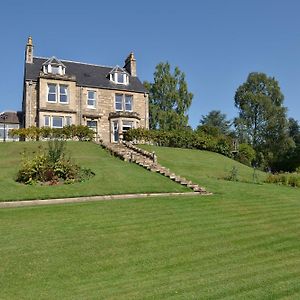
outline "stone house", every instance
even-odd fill
[[[33,56],[33,47],[32,39],[30,36],[26,45],[23,98],[22,109],[24,117],[22,127],[31,127],[29,126],[60,128],[67,125],[85,125],[93,129],[97,138],[107,142],[119,142],[122,138],[123,133],[129,129],[138,127],[149,128],[148,92],[138,78],[136,68],[136,62],[133,52],[126,58],[124,67],[111,67],[58,59],[56,57],[46,58]]]

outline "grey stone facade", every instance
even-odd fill
[[[118,142],[127,129],[140,127],[149,128],[149,117],[148,94],[136,75],[136,61],[132,52],[126,59],[124,68],[116,67],[107,67],[57,59],[53,57],[49,59],[33,56],[33,49],[32,38],[29,38],[26,46],[23,103],[22,107],[24,116],[22,127],[38,126],[59,127],[72,124],[90,126],[95,132],[95,136],[105,142]]]

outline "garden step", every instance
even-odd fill
[[[191,188],[195,192],[206,194],[210,194],[206,190],[197,185],[190,181],[173,173],[168,169],[164,167],[157,163],[155,154],[139,148],[135,146],[128,142],[124,142],[123,144],[107,144],[102,143],[102,146],[108,150],[112,154],[122,159],[122,160],[134,163],[152,172],[155,172],[167,177],[176,182],[182,185]]]

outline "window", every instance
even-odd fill
[[[63,75],[65,75],[65,65],[58,59],[54,57],[52,57],[43,63],[43,72],[46,74]]]
[[[56,102],[56,93],[57,95],[56,85],[54,84],[48,84],[48,102]]]
[[[95,132],[97,132],[97,121],[92,120],[88,120],[87,123],[87,127],[88,127],[94,131]]]
[[[129,76],[125,73],[118,72],[114,74],[115,76],[115,82],[121,84],[128,84],[129,82],[128,77]]]
[[[60,93],[59,102],[62,103],[68,103],[68,97],[67,93],[68,91],[68,87],[65,85],[59,85],[59,89]]]
[[[66,104],[68,103],[68,86],[66,85],[48,84],[48,102],[56,103],[58,98],[59,103]]]
[[[132,95],[125,95],[125,111],[132,111],[132,97],[133,99]]]
[[[50,125],[50,116],[44,116],[44,125],[45,127],[49,127]]]
[[[128,111],[132,111],[133,109],[133,97],[132,95],[116,94],[115,99],[115,107],[116,111],[124,111],[122,110]]]
[[[89,108],[95,108],[96,106],[96,92],[94,91],[88,91],[88,97],[87,104]]]
[[[122,111],[123,109],[123,95],[121,94],[116,94],[115,99],[115,107],[116,111]]]
[[[51,66],[51,73],[54,74],[61,74],[61,72],[59,66]]]
[[[68,116],[66,117],[65,118],[65,126],[69,126],[72,125],[72,117]]]
[[[120,84],[129,84],[129,75],[126,71],[126,70],[118,66],[115,66],[111,71],[109,74],[109,79],[115,83]]]
[[[132,128],[133,128],[133,122],[129,121],[123,121],[122,127],[122,131],[125,132]]]
[[[63,117],[59,116],[53,116],[52,119],[52,127],[55,128],[62,128],[63,126]]]
[[[124,77],[122,73],[117,73],[117,82],[120,83],[124,83]]]
[[[72,125],[72,117],[70,116],[61,116],[45,115],[44,118],[44,127],[59,128],[61,128],[65,126],[69,126]]]

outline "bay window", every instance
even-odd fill
[[[63,117],[61,116],[53,116],[52,119],[52,128],[62,128],[63,126]]]
[[[63,116],[49,115],[45,115],[44,118],[44,127],[59,128],[63,128],[64,126],[68,126],[72,125],[72,117],[70,116]]]

